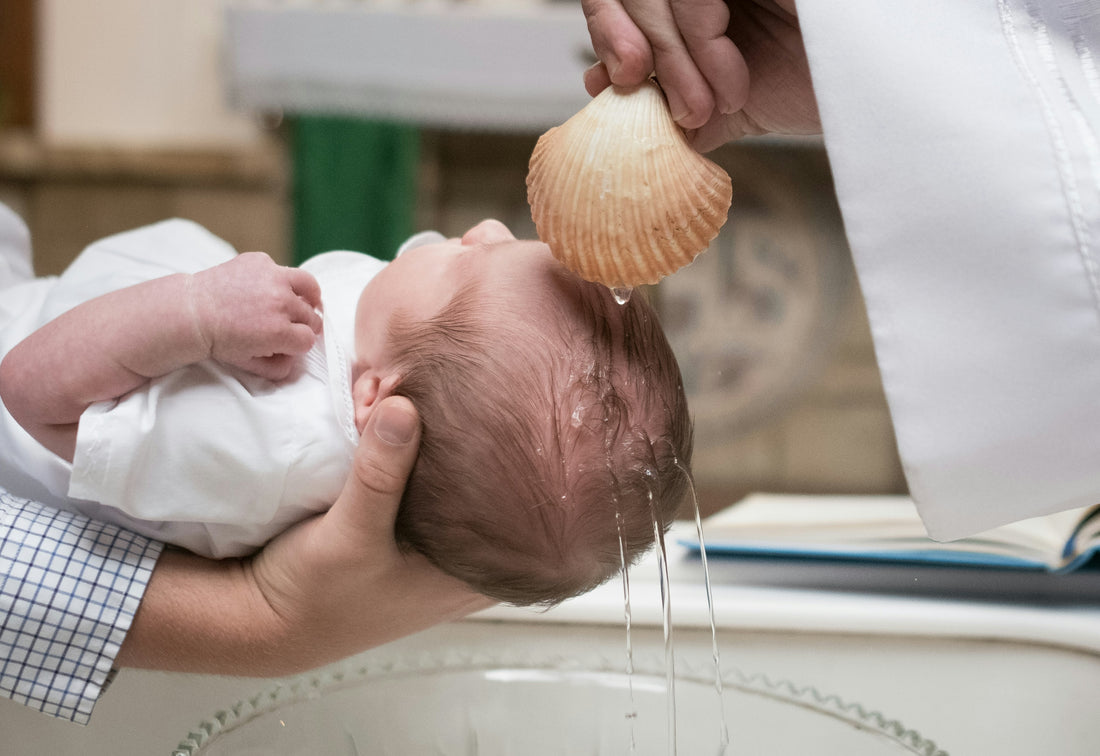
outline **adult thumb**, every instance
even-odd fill
[[[393,396],[385,398],[371,413],[354,456],[353,470],[336,505],[343,507],[342,515],[347,525],[386,535],[392,541],[392,528],[408,478],[417,458],[421,430],[419,416],[411,401],[404,397]]]

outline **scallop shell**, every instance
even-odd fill
[[[664,96],[654,81],[632,88],[608,87],[572,118],[541,135],[532,154],[527,179],[528,199],[539,238],[546,243],[559,261],[585,279],[615,288],[654,283],[688,264],[709,245],[726,220],[732,193],[731,179],[723,169],[694,150],[672,118]]]

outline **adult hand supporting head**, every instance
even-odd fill
[[[292,527],[248,560],[211,561],[173,550],[162,555],[117,661],[120,665],[194,672],[266,676],[297,673],[490,606],[493,602],[435,568],[420,554],[401,552],[394,539],[394,520],[407,477],[414,463],[419,443],[419,419],[409,400],[391,396],[373,412],[355,455],[354,469],[331,510]]]
[[[703,153],[744,135],[771,133],[784,134],[818,134],[821,127],[793,0],[581,0],[595,52],[601,62],[585,73],[585,87],[593,96],[612,83],[621,86],[634,86],[654,72],[668,99],[674,118],[688,133],[693,145]]]

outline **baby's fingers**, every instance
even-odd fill
[[[315,306],[305,299],[295,296],[288,299],[284,306],[284,313],[288,322],[292,324],[305,326],[314,336],[322,331],[322,318]]]
[[[298,355],[309,351],[313,346],[317,338],[317,334],[310,325],[299,323],[292,323],[283,328],[269,343],[266,350],[269,354],[278,355]]]
[[[295,365],[295,357],[287,354],[278,354],[265,357],[255,357],[242,366],[249,373],[274,382],[282,381],[290,375]]]
[[[289,284],[294,293],[313,309],[322,309],[322,303],[321,288],[315,277],[306,271],[296,268],[287,269]]]
[[[274,381],[281,381],[290,375],[300,355],[310,350],[316,340],[317,336],[309,326],[302,324],[290,324],[276,332],[272,332],[265,338],[255,340],[234,358],[230,353],[218,357],[224,362],[234,364],[250,373]]]

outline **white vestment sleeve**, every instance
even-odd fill
[[[908,483],[931,536],[949,540],[1009,522],[1100,501],[1100,56],[1100,23],[1096,3],[1029,0],[926,0],[883,3],[876,0],[799,0],[798,7],[836,186],[863,293]]]

